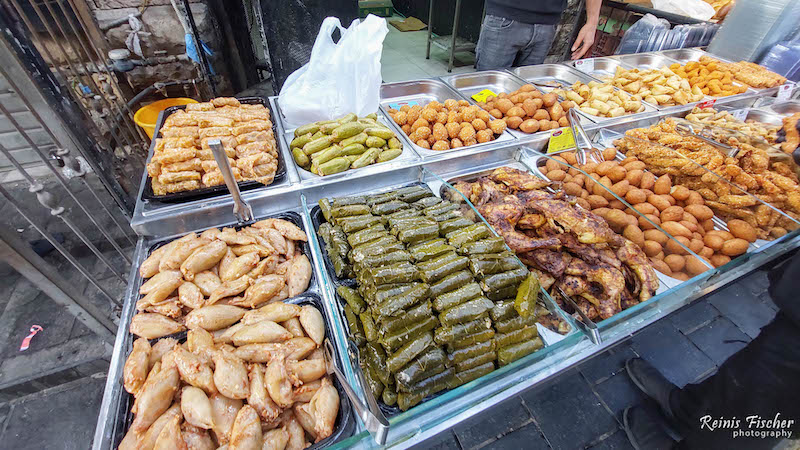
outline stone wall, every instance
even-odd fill
[[[144,58],[185,55],[185,43],[184,30],[169,0],[150,0],[147,7],[138,18],[142,25],[139,36]],[[138,66],[132,71],[126,74],[135,93],[158,81],[187,80],[199,77],[199,67],[190,60],[185,60],[149,66]],[[210,12],[208,5],[204,2],[198,0],[191,3],[190,8],[202,40],[216,53],[209,60],[215,72],[225,77],[226,70],[223,57],[222,39],[217,21]],[[139,12],[140,0],[91,0],[95,17],[101,28],[117,20]],[[126,48],[125,41],[131,31],[131,26],[127,22],[104,32],[110,48]],[[221,93],[230,91],[230,85],[225,78],[219,81]],[[139,57],[132,55],[133,60]]]

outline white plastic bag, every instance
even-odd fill
[[[672,13],[706,21],[712,18],[715,13],[714,9],[710,4],[700,0],[651,0],[654,9]]]
[[[281,90],[278,101],[288,129],[312,122],[340,117],[351,112],[361,116],[376,112],[379,104],[381,81],[381,57],[383,40],[388,31],[385,20],[369,14],[364,21],[354,20],[348,29],[342,28],[338,18],[328,17],[323,22],[312,50],[309,62],[288,77]],[[338,28],[342,35],[338,42],[334,42],[331,35]]]

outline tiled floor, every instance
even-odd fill
[[[384,40],[383,51],[381,59],[383,82],[393,82],[434,77],[447,75],[447,65],[448,53],[432,44],[431,47],[431,59],[425,59],[426,50],[427,30],[411,32],[402,32],[389,24],[388,26],[389,32]],[[474,66],[475,58],[473,53],[457,53],[452,74],[474,72]],[[387,20],[402,20],[402,17],[394,17]]]

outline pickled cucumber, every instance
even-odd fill
[[[387,144],[390,149],[402,149],[402,143],[394,136],[389,139],[388,138]]]
[[[376,136],[369,136],[364,144],[368,147],[373,148],[380,148],[386,145],[386,140]]]
[[[349,160],[343,157],[336,157],[324,163],[319,165],[318,172],[320,176],[329,175],[337,173],[342,172],[348,169],[351,165]]]
[[[356,135],[342,140],[339,144],[343,146],[343,147],[347,147],[353,144],[359,144],[363,146],[366,142],[368,135],[365,133],[360,133]]]
[[[348,156],[359,155],[363,154],[366,150],[366,147],[363,145],[358,143],[354,143],[348,145],[342,149],[342,155]]]
[[[312,133],[306,133],[308,134],[299,135],[291,141],[290,145],[290,149],[301,148],[306,144],[311,141],[312,137]]]
[[[337,157],[342,156],[342,147],[335,144],[322,151],[316,153],[312,155],[312,161],[316,163],[319,166]]]
[[[392,149],[390,148],[389,150],[385,150],[380,153],[377,159],[377,162],[384,162],[389,161],[398,157],[402,154],[402,148],[398,148]]]
[[[304,168],[310,166],[310,161],[307,155],[303,152],[301,148],[293,148],[292,153],[296,163],[300,166]]]
[[[373,148],[369,148],[357,159],[351,164],[352,169],[356,169],[361,168],[374,163],[377,159],[380,153],[380,149]]]
[[[294,134],[296,136],[300,136],[308,134],[312,135],[318,132],[320,127],[321,126],[317,123],[306,124],[295,129]]]
[[[331,136],[336,143],[342,140],[353,136],[362,132],[366,127],[364,124],[352,121],[342,124],[331,131]]]
[[[371,127],[364,130],[368,136],[380,138],[385,141],[395,137],[394,133],[390,129],[383,127]]]
[[[331,146],[334,142],[332,137],[328,136],[323,136],[306,143],[303,147],[303,152],[307,155],[311,155],[315,153],[323,150]]]

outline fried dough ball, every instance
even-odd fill
[[[419,139],[426,139],[430,136],[432,131],[429,127],[425,126],[416,129],[416,133]]]
[[[487,126],[486,122],[479,118],[475,118],[471,123],[474,129],[477,131],[486,130]]]
[[[469,123],[464,122],[458,136],[463,142],[465,142],[475,137],[476,132],[472,125]]]
[[[487,129],[483,129],[476,132],[476,138],[477,142],[482,143],[488,142],[492,140],[493,138],[493,134],[491,130]]]
[[[498,135],[503,133],[507,127],[506,120],[502,119],[497,119],[489,122],[489,127],[494,134]]]
[[[423,109],[421,113],[421,118],[429,122],[435,122],[438,114],[436,110],[428,106]]]
[[[445,125],[439,123],[435,123],[433,129],[432,134],[436,141],[442,141],[448,139],[449,135]]]
[[[453,138],[452,140],[451,138],[450,145],[452,149],[457,148],[465,146],[464,145],[461,140],[457,138]]]
[[[448,135],[451,139],[456,138],[457,138],[461,129],[462,128],[460,123],[454,122],[450,122],[445,125]]]
[[[407,120],[407,113],[402,111],[399,111],[393,116],[394,122],[401,126],[405,125]]]
[[[435,142],[431,148],[433,150],[441,151],[450,149],[450,147],[449,143],[445,140],[439,140]]]
[[[416,145],[422,148],[426,149],[430,149],[430,145],[427,140],[423,139],[419,139],[421,140],[416,141]]]

